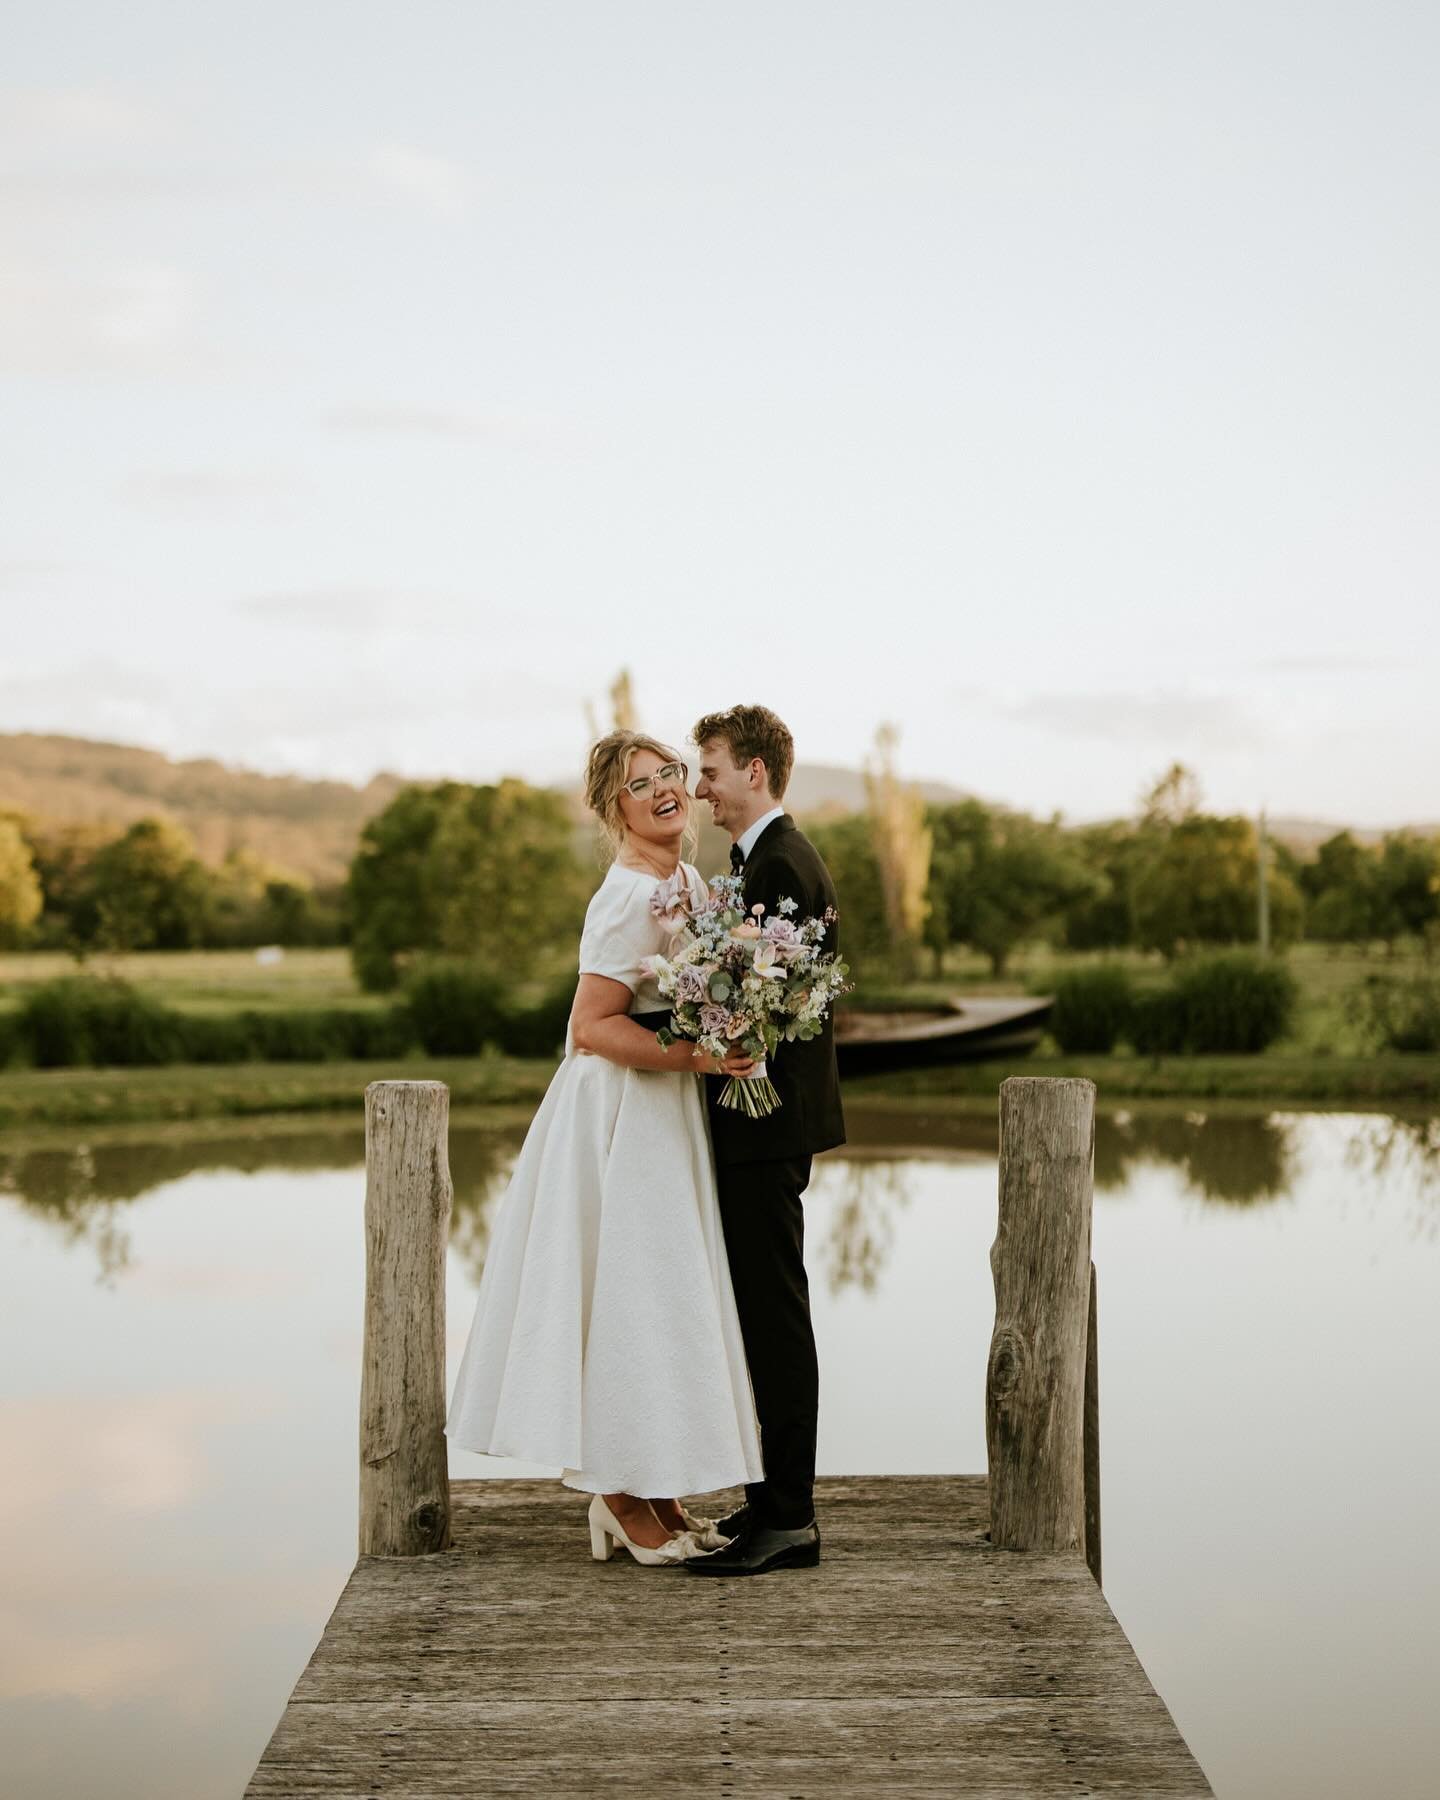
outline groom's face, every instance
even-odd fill
[[[736,838],[771,804],[766,787],[765,766],[758,758],[736,767],[729,744],[723,739],[710,739],[699,746],[699,777],[695,791],[695,799],[709,803],[713,822]]]

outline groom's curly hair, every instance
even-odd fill
[[[698,747],[715,738],[724,741],[729,749],[733,765],[737,768],[757,757],[766,764],[768,790],[774,799],[780,800],[786,791],[794,763],[794,742],[790,731],[776,713],[760,705],[741,705],[703,716],[692,729],[691,739]]]

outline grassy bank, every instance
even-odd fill
[[[415,1058],[389,1062],[178,1066],[133,1070],[18,1070],[0,1075],[0,1129],[343,1111],[358,1108],[366,1083],[378,1079],[440,1080],[450,1086],[452,1106],[535,1106],[553,1074],[553,1062],[486,1056],[470,1059]],[[1253,1057],[1060,1057],[1044,1056],[856,1079],[845,1084],[854,1099],[991,1099],[1007,1074],[1087,1077],[1095,1082],[1103,1099],[1239,1100],[1271,1104],[1440,1105],[1440,1057],[1400,1056],[1355,1058],[1272,1054]]]
[[[1423,975],[1428,969],[1421,959],[1301,945],[1288,958],[1303,995],[1295,1027],[1288,1040],[1257,1056],[1144,1057],[1131,1054],[1068,1057],[1043,1053],[1015,1060],[860,1079],[846,1086],[857,1097],[992,1097],[1006,1074],[1083,1075],[1095,1081],[1103,1098],[1331,1105],[1440,1105],[1440,1056],[1369,1053],[1347,1001],[1370,973]],[[7,1070],[0,1073],[0,1128],[196,1119],[345,1110],[358,1106],[366,1082],[379,1078],[440,1079],[451,1087],[453,1105],[534,1105],[551,1077],[553,1062],[496,1056],[442,1059],[414,1055],[384,1061],[183,1065],[130,1069]],[[288,951],[278,964],[262,965],[247,951],[156,953],[94,960],[89,966],[132,982],[155,1000],[187,1012],[208,1013],[311,1007],[377,1008],[386,1003],[357,991],[344,949]],[[1017,961],[1009,979],[995,981],[978,959],[952,954],[939,979],[872,994],[888,1003],[1042,989],[1060,973],[1095,959],[1038,949]],[[61,955],[0,955],[0,1007],[16,1005],[27,989],[75,969]],[[1126,959],[1138,980],[1163,978],[1160,959],[1136,956]]]
[[[176,1065],[146,1069],[14,1070],[0,1076],[0,1130],[39,1125],[77,1125],[107,1122],[184,1120],[274,1114],[342,1111],[360,1107],[366,1084],[377,1079],[438,1080],[449,1085],[452,1105],[534,1105],[543,1094],[555,1067],[551,1061],[484,1056],[468,1059],[415,1058],[392,1062],[260,1063],[210,1066]]]

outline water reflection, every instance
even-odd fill
[[[831,1205],[828,1228],[818,1245],[818,1265],[823,1269],[832,1296],[853,1287],[864,1293],[874,1292],[895,1240],[897,1217],[910,1203],[905,1164],[899,1161],[853,1159],[834,1164],[837,1180],[831,1184]]]
[[[130,1267],[130,1240],[125,1227],[125,1207],[144,1195],[200,1173],[302,1173],[364,1167],[364,1124],[283,1121],[225,1129],[173,1130],[153,1139],[130,1132],[111,1138],[77,1132],[68,1140],[45,1141],[0,1152],[0,1192],[12,1195],[29,1213],[54,1227],[67,1244],[89,1247],[96,1257],[100,1284],[110,1286]],[[455,1196],[450,1239],[463,1264],[476,1278],[483,1263],[491,1210],[523,1135],[523,1125],[471,1124],[452,1124],[449,1148]]]
[[[1187,1188],[1203,1200],[1230,1205],[1250,1205],[1277,1200],[1291,1188],[1296,1173],[1292,1118],[1278,1114],[1212,1116],[1201,1112],[1137,1114],[1122,1111],[1100,1120],[1096,1132],[1095,1175],[1097,1190],[1114,1191],[1129,1185],[1134,1168],[1143,1162],[1180,1168]]]
[[[242,1789],[354,1561],[355,1444],[363,1323],[363,1128],[352,1117],[101,1129],[7,1139],[0,1175],[0,1430],[0,1530],[27,1550],[5,1575],[0,1638],[0,1722],[7,1790],[45,1800],[214,1800]],[[1433,1792],[1440,1732],[1430,1695],[1440,1644],[1434,1606],[1440,1447],[1424,1428],[1440,1345],[1440,1122],[1374,1113],[1170,1111],[1139,1105],[1098,1121],[1095,1256],[1100,1272],[1107,1597],[1220,1792],[1239,1800],[1332,1800],[1372,1791],[1405,1800]],[[991,1327],[997,1148],[994,1108],[964,1112],[893,1103],[855,1105],[846,1153],[819,1159],[807,1203],[813,1303],[822,1366],[821,1466],[828,1474],[984,1468],[984,1371]],[[457,1199],[446,1291],[452,1364],[463,1346],[494,1209],[525,1120],[455,1115],[450,1146]]]
[[[65,1243],[91,1251],[101,1285],[112,1286],[132,1265],[124,1209],[147,1193],[202,1172],[304,1172],[364,1167],[364,1131],[360,1122],[289,1119],[203,1128],[130,1128],[122,1135],[74,1134],[0,1152],[0,1189],[59,1232]],[[910,1202],[909,1175],[923,1161],[995,1163],[999,1132],[994,1111],[928,1112],[881,1103],[850,1107],[850,1141],[843,1152],[823,1158],[817,1170],[831,1202],[827,1225],[811,1251],[832,1293],[875,1291],[894,1246],[899,1218]],[[1238,1208],[1270,1204],[1291,1192],[1299,1175],[1299,1122],[1328,1115],[1120,1109],[1097,1118],[1094,1180],[1100,1194],[1128,1191],[1138,1170],[1149,1165],[1178,1170],[1186,1192],[1206,1203]],[[453,1253],[472,1280],[480,1279],[495,1205],[524,1134],[524,1119],[467,1118],[463,1113],[451,1120],[450,1157],[455,1193],[450,1239]],[[1402,1176],[1422,1202],[1421,1229],[1440,1230],[1440,1119],[1377,1115],[1329,1115],[1344,1135],[1341,1153],[1348,1166],[1379,1181]]]

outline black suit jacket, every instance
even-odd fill
[[[755,1119],[716,1103],[724,1077],[706,1077],[707,1104],[716,1161],[729,1164],[789,1159],[817,1153],[845,1142],[832,1014],[818,1036],[806,1042],[782,1042],[766,1067],[782,1103],[769,1117]],[[820,916],[837,902],[834,884],[819,853],[786,813],[769,825],[755,843],[743,870],[743,897],[747,908],[760,901],[768,915],[777,912],[781,898],[792,898],[797,904],[796,920]],[[838,951],[838,926],[832,922],[821,947],[826,951]]]

